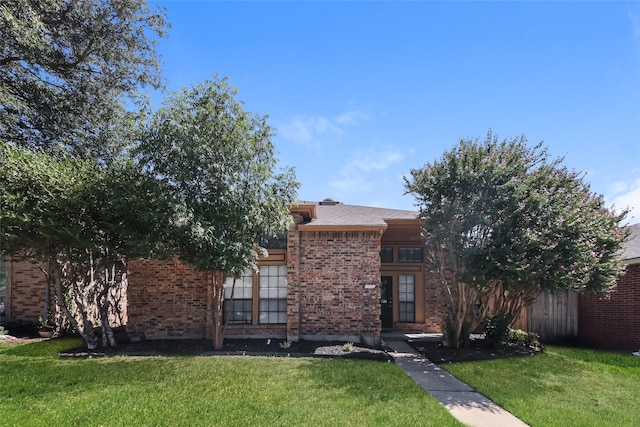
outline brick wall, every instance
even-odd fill
[[[9,265],[8,279],[8,306],[9,319],[13,321],[29,323],[38,323],[39,317],[44,315],[45,307],[46,285],[46,279],[45,275],[37,264],[25,261],[18,262],[13,260]],[[51,301],[53,304],[53,295],[51,295]]]
[[[127,331],[130,336],[135,337],[142,334],[150,338],[207,338],[208,311],[207,306],[209,276],[174,259],[170,261],[148,260],[134,260],[129,262],[128,307],[128,318]]]
[[[379,298],[380,268],[380,245],[381,231],[341,232],[300,232],[299,243],[299,286],[297,298],[299,314],[299,328],[300,338],[360,340],[360,336],[371,343],[378,340],[381,327]]]
[[[627,265],[627,272],[618,281],[618,285],[608,298],[599,298],[592,294],[583,294],[579,296],[578,305],[578,335],[581,340],[592,345],[603,348],[623,350],[633,350],[638,351],[640,347],[640,264]]]
[[[425,322],[422,329],[424,332],[435,333],[441,333],[443,324],[446,317],[446,307],[447,299],[445,293],[445,289],[442,284],[440,276],[430,270],[430,264],[427,260],[425,264],[425,272],[424,283],[425,289]]]

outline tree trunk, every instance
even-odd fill
[[[51,275],[51,280],[53,281],[55,289],[58,308],[63,312],[67,320],[71,325],[81,336],[84,340],[89,350],[93,350],[97,348],[97,338],[94,332],[91,324],[85,316],[83,318],[83,324],[80,325],[65,303],[65,293],[63,290],[62,278],[63,274],[59,264],[60,260],[55,260],[52,262]],[[68,264],[64,269],[69,270],[70,266]]]
[[[111,346],[112,347],[117,347],[117,345],[109,320],[110,299],[111,291],[117,284],[117,275],[116,262],[110,262],[108,266],[104,269],[104,278],[102,278],[102,288],[98,294],[96,299],[96,303],[100,320],[102,332],[102,343],[103,347]]]
[[[224,297],[224,283],[226,279],[226,275],[223,272],[217,271],[213,273],[212,284],[212,308],[213,326],[212,330],[213,334],[213,345],[214,349],[218,350],[222,349],[224,340],[224,332],[222,326],[222,321],[223,309],[222,309]]]

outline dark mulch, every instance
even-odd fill
[[[511,357],[532,356],[539,353],[542,349],[535,347],[527,347],[515,344],[506,344],[499,348],[492,347],[483,339],[471,339],[467,348],[458,348],[446,347],[438,340],[428,339],[430,340],[409,340],[408,343],[435,364],[440,364],[481,360]]]
[[[59,353],[64,357],[89,357],[128,356],[160,356],[164,355],[179,356],[217,356],[224,355],[247,356],[301,357],[328,357],[351,358],[388,361],[392,358],[382,349],[368,346],[354,345],[350,351],[346,349],[343,342],[300,341],[290,343],[290,347],[281,346],[284,340],[250,339],[225,339],[223,350],[213,350],[212,340],[194,339],[178,339],[174,340],[149,340],[134,342],[119,343],[117,348],[100,348],[96,350],[87,351],[86,347],[79,347]]]

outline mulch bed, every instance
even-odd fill
[[[508,343],[499,348],[492,347],[483,339],[473,339],[472,337],[467,348],[458,348],[446,347],[442,345],[441,341],[432,339],[424,340],[409,340],[408,343],[433,363],[438,364],[483,360],[512,357],[533,356],[539,353],[541,349],[537,347],[527,347],[520,345]]]
[[[343,342],[334,342],[302,341],[292,342],[287,349],[280,345],[285,340],[249,339],[225,339],[223,350],[213,350],[212,340],[194,339],[181,339],[177,340],[148,340],[136,342],[119,343],[117,348],[100,348],[96,350],[88,351],[84,346],[60,352],[61,357],[91,357],[128,356],[218,356],[223,355],[246,356],[297,357],[333,357],[388,361],[392,359],[383,349],[368,346],[354,345],[350,351],[346,349]]]

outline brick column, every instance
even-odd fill
[[[293,213],[294,222],[287,233],[287,340],[294,341],[298,341],[300,334],[300,283],[299,279],[300,247],[300,234],[298,230],[298,224],[304,220],[300,214]]]

